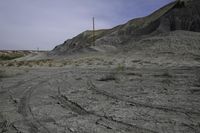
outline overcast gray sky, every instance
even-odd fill
[[[83,31],[92,29],[92,17],[94,16],[96,19],[96,28],[100,29],[103,28],[110,28],[117,25],[124,23],[131,19],[138,17],[142,17],[147,15],[173,0],[0,0],[0,50],[34,50],[38,47],[43,50],[51,50],[57,45],[61,44],[66,40],[78,34]]]

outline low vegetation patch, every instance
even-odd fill
[[[114,67],[114,71],[117,73],[120,73],[125,71],[126,67],[125,64],[119,63],[115,69]]]
[[[11,60],[25,56],[23,55],[25,54],[17,53],[11,53],[9,54],[1,54],[0,56],[0,60]]]
[[[16,65],[12,62],[10,62],[6,65],[9,67],[15,66]]]
[[[0,71],[0,79],[3,78],[7,77],[7,75],[6,75],[5,71],[1,70]]]
[[[106,75],[103,77],[97,80],[100,81],[115,81],[116,79],[116,77],[114,73],[108,75]]]
[[[111,70],[111,72],[106,75],[105,75],[99,79],[97,80],[100,81],[114,81],[118,82],[120,80],[120,76],[125,74],[126,67],[125,64],[118,64],[116,67]]]
[[[56,66],[56,62],[54,62],[54,61],[50,59],[45,59],[47,60],[37,60],[23,61],[9,61],[11,60],[7,61],[0,61],[0,66],[13,67],[30,67],[45,66],[49,66],[51,67]]]

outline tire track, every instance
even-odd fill
[[[18,112],[21,114],[22,114],[23,117],[26,125],[30,127],[30,129],[29,129],[31,133],[37,133],[41,130],[38,128],[42,127],[44,129],[45,133],[50,133],[50,131],[35,118],[33,113],[32,112],[31,108],[29,104],[31,96],[35,89],[44,83],[47,82],[48,79],[41,81],[35,86],[31,87],[25,92],[20,100],[18,108]]]
[[[200,117],[200,112],[190,111],[192,110],[187,110],[180,108],[172,108],[165,106],[155,105],[151,105],[135,101],[131,101],[117,96],[109,93],[103,90],[101,90],[97,89],[95,85],[93,84],[91,80],[90,79],[87,83],[88,87],[88,90],[90,90],[96,93],[97,94],[102,95],[115,100],[120,101],[127,103],[132,106],[136,106],[148,108],[160,110],[167,112],[181,113],[186,114],[192,114],[199,115]]]
[[[13,85],[2,89],[7,90],[9,90],[13,88],[17,88],[26,83],[30,83],[29,82],[40,78],[41,77],[47,76],[47,75],[43,75],[39,76],[35,76],[32,78],[25,80],[20,81]],[[64,74],[68,73],[68,71],[65,71],[61,72],[56,72],[58,73],[54,72],[56,73],[52,75],[56,76],[60,74]],[[51,75],[48,75],[48,77],[49,76]]]
[[[157,132],[152,130],[137,126],[138,125],[134,125],[127,123],[126,123],[122,121],[116,120],[112,117],[104,116],[99,114],[93,113],[95,112],[90,112],[86,110],[77,103],[73,101],[68,99],[67,97],[63,95],[58,95],[60,96],[52,97],[52,98],[58,101],[59,101],[59,105],[64,108],[68,110],[69,109],[73,112],[77,113],[79,115],[88,115],[88,118],[90,114],[91,115],[99,118],[99,119],[96,123],[96,125],[102,125],[100,126],[107,125],[103,127],[105,127],[109,129],[113,129],[114,127],[121,130],[130,131],[144,132],[153,133],[157,133]]]
[[[54,73],[52,77],[51,75],[53,74],[49,75],[45,75],[47,76],[51,76],[48,78],[46,78],[42,80],[36,85],[28,88],[20,99],[19,105],[18,108],[18,113],[19,113],[23,116],[25,123],[29,128],[30,126],[30,129],[29,129],[31,133],[38,133],[41,129],[39,128],[45,129],[41,131],[47,133],[51,133],[50,132],[37,118],[36,119],[29,104],[30,103],[30,99],[32,94],[38,87],[47,82],[51,79],[55,77],[61,75],[59,74],[64,74],[68,72],[65,71],[63,72]],[[30,81],[34,80],[35,79],[40,79],[41,76],[36,76],[38,77],[32,78],[33,79],[31,80],[27,80]],[[44,74],[43,76],[45,77]]]

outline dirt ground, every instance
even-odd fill
[[[195,133],[200,132],[200,65],[193,63],[179,65],[155,64],[145,65],[146,61],[133,60],[131,62],[139,65],[125,65],[121,64],[108,66],[100,67],[82,67],[78,66],[62,67],[1,67],[0,90],[0,132],[13,133],[57,133],[146,133],[154,132],[161,133]]]

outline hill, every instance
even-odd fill
[[[134,45],[135,43],[147,38],[161,35],[164,33],[168,33],[173,31],[180,30],[185,31],[200,32],[200,1],[196,0],[182,0],[180,1],[176,1],[169,4],[165,6],[153,13],[148,16],[142,18],[138,18],[131,20],[124,24],[115,27],[111,29],[104,29],[95,31],[95,36],[96,40],[95,42],[96,46],[92,46],[92,31],[86,31],[71,39],[66,40],[63,44],[56,46],[48,55],[63,55],[84,52],[90,52],[94,51],[103,52],[109,52],[123,50],[126,48],[126,45]],[[177,35],[176,38],[180,38]]]

